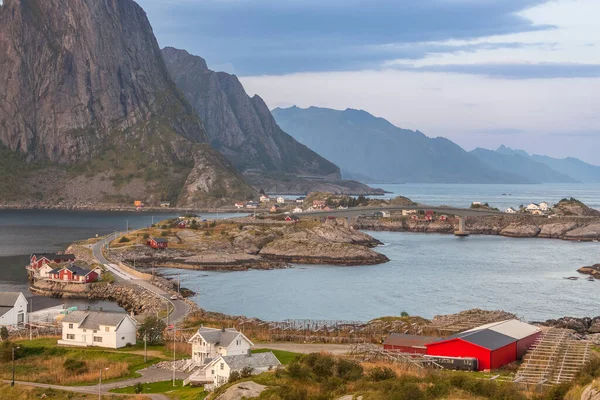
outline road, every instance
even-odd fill
[[[120,269],[118,265],[112,263],[104,257],[101,249],[109,243],[113,235],[108,235],[107,237],[103,238],[96,243],[90,246],[93,254],[94,258],[104,265],[106,269],[112,272],[115,277],[115,280],[121,283],[126,283],[135,284],[163,298],[173,306],[173,310],[164,320],[170,323],[177,323],[183,320],[190,310],[188,304],[182,300],[170,300],[171,294],[155,286],[146,280],[140,279]]]
[[[449,207],[429,206],[421,204],[411,206],[397,206],[393,205],[376,207],[356,207],[342,210],[336,209],[328,211],[313,211],[294,214],[300,218],[321,217],[326,217],[331,216],[343,218],[352,218],[364,215],[372,215],[378,211],[400,211],[405,210],[432,211],[438,213],[444,213],[452,215],[457,215],[462,217],[481,216],[513,215],[499,211],[483,209],[468,209]]]

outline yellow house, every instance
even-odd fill
[[[135,200],[134,202],[134,206],[137,207],[141,207],[143,205],[142,201],[138,200]]]

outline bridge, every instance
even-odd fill
[[[500,211],[484,209],[472,208],[467,209],[451,207],[429,206],[421,204],[416,204],[412,205],[407,205],[403,206],[389,205],[373,207],[364,206],[345,209],[334,209],[327,211],[320,210],[293,214],[300,218],[321,218],[326,217],[347,218],[350,223],[351,218],[356,218],[360,216],[372,216],[378,212],[387,212],[408,210],[421,211],[432,211],[436,213],[448,214],[457,216],[459,220],[458,228],[455,232],[455,236],[468,236],[469,234],[465,228],[465,218],[477,216],[490,216],[511,215]]]

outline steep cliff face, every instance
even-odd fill
[[[0,142],[8,150],[21,153],[28,162],[45,162],[55,169],[52,178],[56,184],[77,182],[79,201],[99,201],[104,197],[134,197],[153,201],[161,199],[177,200],[183,184],[191,172],[208,168],[228,178],[240,191],[228,195],[245,196],[251,191],[234,169],[210,147],[202,144],[207,142],[205,131],[200,120],[170,78],[150,25],[143,10],[132,0],[5,0],[0,10]],[[184,189],[183,193],[200,190],[199,198],[212,197],[214,186],[205,182]],[[51,200],[51,195],[42,181],[35,189],[43,200]],[[197,166],[196,161],[206,159],[215,160],[215,164]]]
[[[210,143],[230,160],[242,172],[256,171],[281,172],[302,175],[313,175],[326,176],[334,181],[340,178],[339,169],[333,164],[298,142],[279,128],[263,100],[257,95],[249,97],[236,76],[221,72],[215,72],[208,69],[204,60],[185,51],[172,48],[164,48],[163,56],[172,78],[203,120]]]

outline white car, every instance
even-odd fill
[[[177,295],[173,295],[169,298],[172,300],[178,300],[178,296]]]

